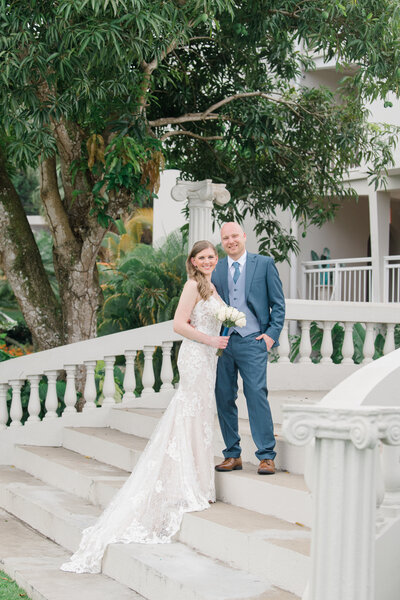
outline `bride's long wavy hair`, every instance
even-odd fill
[[[199,294],[203,300],[207,300],[212,294],[212,289],[208,281],[204,275],[192,264],[191,259],[195,257],[199,253],[204,250],[208,248],[212,249],[216,256],[218,256],[217,251],[213,244],[206,240],[200,240],[194,244],[190,252],[186,261],[186,268],[189,278],[194,279],[197,283]]]

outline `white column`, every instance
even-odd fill
[[[374,323],[366,323],[366,331],[364,344],[363,348],[363,352],[364,358],[361,364],[366,364],[372,362],[375,351],[374,340]]]
[[[294,252],[290,252],[289,257],[290,270],[289,281],[289,297],[292,299],[296,299],[298,295],[297,294],[297,283],[298,261],[298,255]],[[296,219],[292,217],[290,225],[290,231],[293,236],[298,240],[298,223]]]
[[[8,383],[0,383],[0,430],[3,430],[7,428],[7,424],[9,416],[8,417],[7,400],[7,395],[9,387]]]
[[[63,415],[69,413],[73,413],[77,412],[75,406],[77,399],[75,380],[76,365],[65,365],[64,368],[66,372],[67,379],[64,398],[65,408]]]
[[[40,407],[39,387],[39,383],[42,375],[30,375],[26,378],[30,381],[30,394],[28,406],[28,410],[29,416],[26,423],[41,422],[39,417],[41,406]]]
[[[95,370],[97,362],[96,359],[92,361],[83,361],[86,369],[86,375],[84,391],[84,397],[85,403],[83,409],[85,412],[96,408],[96,402],[97,393],[95,381]]]
[[[288,329],[288,322],[289,321],[285,320],[280,336],[279,340],[280,344],[278,348],[279,358],[279,363],[286,363],[290,362],[289,356],[290,352],[290,346],[288,334],[289,334]]]
[[[310,354],[311,356],[312,348],[310,336],[310,329],[311,321],[304,321],[304,320],[300,322],[301,328],[301,335],[299,351],[300,356],[299,361],[301,363],[310,363],[311,361]]]
[[[394,333],[395,325],[390,323],[387,325],[385,342],[383,351],[384,355],[388,354],[393,351],[395,350],[395,344]]]
[[[354,323],[346,321],[344,324],[344,337],[342,349],[342,353],[343,357],[342,364],[353,364],[354,345],[353,340],[353,327]]]
[[[173,389],[172,381],[173,379],[173,372],[171,358],[171,353],[173,342],[162,342],[162,358],[161,379],[162,383],[161,388],[163,390]]]
[[[388,444],[400,444],[400,408],[377,408],[363,407],[355,410],[296,406],[284,406],[283,434],[290,443],[303,446],[315,439],[313,490],[313,519],[311,553],[311,574],[306,596],[307,600],[374,600],[376,496],[376,474],[377,444],[379,439]]]
[[[210,240],[212,236],[212,213],[213,201],[222,206],[230,201],[230,193],[226,188],[226,184],[213,184],[211,178],[206,180],[194,182],[180,181],[172,188],[171,193],[173,199],[178,202],[182,202],[188,200],[189,212],[189,249],[191,249],[194,243],[200,240]]]
[[[48,371],[44,371],[44,374],[47,378],[48,385],[46,397],[45,406],[46,410],[45,419],[53,419],[58,417],[57,413],[58,403],[57,391],[56,386],[58,371],[56,370],[50,370]]]
[[[370,237],[371,241],[372,274],[372,302],[383,302],[385,297],[384,290],[384,256],[389,255],[389,240],[390,218],[390,194],[387,192],[377,192],[371,190],[369,194]]]
[[[155,346],[146,345],[143,349],[144,357],[144,367],[142,377],[142,383],[143,387],[142,394],[145,394],[154,392],[153,388],[155,381],[153,366],[153,355],[155,350]]]
[[[16,379],[9,382],[12,388],[12,399],[10,412],[10,416],[12,421],[10,425],[13,428],[22,426],[21,420],[23,415],[22,405],[21,400],[21,388],[24,382],[24,381],[20,379]]]
[[[115,404],[115,395],[116,387],[115,389],[114,370],[115,356],[108,355],[104,357],[105,369],[105,375],[103,385],[103,399],[102,406],[113,405]]]
[[[124,402],[135,399],[134,391],[136,388],[136,382],[134,366],[137,350],[126,350],[125,353],[125,373],[123,382],[124,392],[122,401]]]
[[[326,320],[323,324],[323,336],[321,346],[321,363],[332,363],[332,359],[331,356],[333,352],[332,336],[331,331],[334,323]]]

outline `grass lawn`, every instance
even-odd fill
[[[29,600],[29,599],[25,591],[18,587],[18,586],[7,574],[0,570],[0,600]]]

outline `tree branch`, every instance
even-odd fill
[[[62,252],[63,248],[70,253],[69,243],[74,243],[75,239],[69,223],[68,217],[63,205],[58,186],[55,156],[44,160],[40,166],[40,193],[50,228],[55,242],[55,246]]]
[[[197,134],[184,130],[175,130],[177,131],[172,131],[168,132],[161,136],[160,140],[163,141],[168,138],[175,135],[186,135],[200,140],[205,141],[224,140],[224,136],[204,136]]]
[[[142,92],[139,102],[140,110],[139,108],[140,115],[144,112],[146,105],[146,96],[149,88],[151,76],[154,70],[158,67],[159,60],[156,56],[150,63],[148,63],[142,59],[141,66],[144,72],[144,76],[141,88]],[[164,60],[164,58],[176,48],[177,42],[174,40],[165,50],[161,52],[160,57],[160,61]]]

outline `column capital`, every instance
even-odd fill
[[[362,407],[355,409],[335,409],[326,407],[310,406],[284,406],[283,434],[290,443],[297,445],[305,445],[314,438],[324,438],[351,441],[357,449],[374,448],[379,441],[389,445],[400,445],[400,408],[388,407]]]
[[[171,195],[174,200],[178,202],[183,202],[187,200],[191,201],[191,203],[199,203],[202,205],[206,202],[223,205],[230,201],[230,193],[226,188],[226,184],[213,184],[211,179],[206,179],[202,181],[178,181],[171,191]]]

